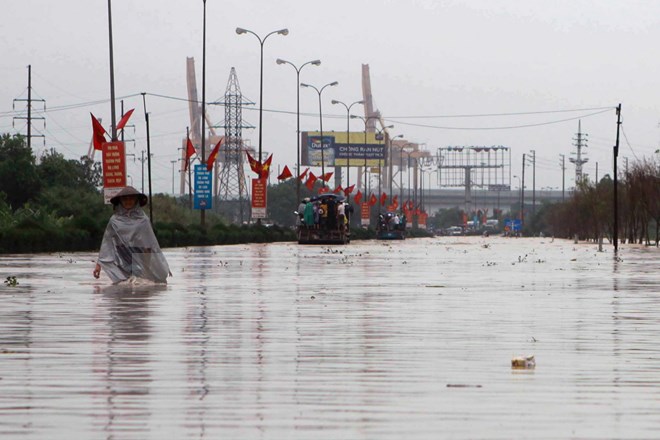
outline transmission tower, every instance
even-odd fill
[[[244,125],[242,117],[242,106],[254,104],[243,99],[235,68],[232,67],[230,73],[224,98],[225,114],[224,125],[218,127],[225,129],[225,141],[221,149],[220,168],[218,172],[216,198],[223,202],[237,201],[238,210],[233,210],[234,218],[242,223],[246,213],[247,189],[244,167],[244,154],[246,150],[242,134],[242,129],[252,127]]]
[[[28,148],[31,149],[31,141],[32,137],[40,137],[44,138],[44,146],[45,144],[45,137],[43,134],[37,135],[32,134],[32,122],[36,119],[44,121],[44,129],[45,127],[45,117],[36,117],[32,116],[32,103],[36,101],[42,102],[44,107],[44,112],[46,108],[45,100],[41,99],[32,99],[31,65],[28,65],[28,90],[27,88],[28,95],[27,99],[14,99],[13,106],[15,110],[15,102],[27,102],[27,116],[13,117],[14,121],[18,119],[19,120],[27,120],[27,134],[26,138]]]
[[[573,139],[575,141],[574,145],[577,149],[574,157],[569,158],[570,162],[575,164],[575,181],[576,187],[583,179],[583,170],[582,165],[588,162],[588,158],[585,158],[586,152],[583,153],[582,148],[587,147],[587,140],[588,134],[581,133],[581,120],[578,123],[578,132],[576,135],[577,137]]]

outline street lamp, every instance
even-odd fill
[[[522,192],[523,190],[520,177],[516,175],[513,176],[513,177],[518,179],[519,187],[519,196],[520,212],[520,216],[522,222],[523,203],[522,200]]]
[[[393,144],[393,140],[399,138],[403,138],[404,136],[402,133],[393,137],[389,138],[389,157],[388,161],[389,169],[389,190],[390,198],[393,199],[393,150],[392,146]]]
[[[333,100],[330,102],[334,105],[341,104],[346,108],[347,112],[347,129],[346,133],[347,153],[347,181],[346,186],[350,188],[350,159],[351,155],[350,146],[350,110],[353,105],[360,104],[364,104],[364,100],[356,101],[348,105],[341,101]],[[347,200],[350,201],[350,192],[347,196]]]
[[[365,178],[364,188],[365,198],[367,194],[367,134],[367,127],[369,119],[379,119],[379,116],[373,116],[363,117],[356,115],[350,115],[350,118],[355,119],[361,119],[364,124],[364,145],[363,149],[364,153],[364,180]]]
[[[379,201],[382,194],[382,170],[381,159],[382,153],[379,157],[378,162],[378,180],[379,186],[378,193]],[[394,125],[390,125],[386,126],[381,128],[382,129],[377,129],[376,138],[379,142],[383,139],[383,133],[387,129],[395,128],[394,127]]]
[[[299,86],[300,80],[300,73],[303,67],[310,65],[320,66],[321,62],[320,60],[316,60],[305,62],[299,67],[288,61],[278,58],[275,62],[279,65],[286,64],[291,65],[295,69],[297,81],[296,80],[297,102],[297,170],[296,175],[299,176],[300,172],[300,98],[300,90]],[[296,199],[298,204],[301,200],[300,195],[300,185],[301,181],[297,177],[296,182]]]
[[[412,200],[411,199],[411,193],[410,172],[410,156],[411,154],[414,150],[414,148],[410,146],[412,144],[406,144],[403,148],[402,146],[401,152],[406,154],[407,156],[407,163],[408,185],[408,201]]]
[[[258,40],[260,44],[260,76],[259,121],[259,139],[258,143],[259,155],[259,161],[261,164],[262,158],[262,137],[263,129],[262,125],[263,103],[263,49],[266,39],[273,34],[277,34],[285,36],[288,35],[288,28],[270,32],[262,39],[259,35],[252,31],[244,28],[237,27],[235,31],[239,35],[247,33],[254,35]],[[203,114],[201,118],[205,118]]]
[[[402,179],[403,159],[403,154],[408,151],[410,152],[414,151],[413,147],[411,146],[415,144],[410,143],[406,143],[406,144],[400,147],[400,164],[399,168],[400,180],[400,197],[402,205],[403,203],[403,184]],[[408,160],[408,167],[409,165],[409,158]]]
[[[321,96],[323,91],[326,87],[339,85],[337,81],[336,81],[323,85],[320,89],[312,85],[301,83],[300,82],[300,86],[314,89],[317,92],[319,101],[320,132],[321,161],[321,165],[322,169],[321,173],[322,175],[322,184],[324,188],[326,186],[324,166],[324,147],[323,136],[322,113],[322,101]]]

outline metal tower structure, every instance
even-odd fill
[[[575,182],[576,186],[584,179],[582,165],[588,162],[588,158],[585,157],[586,153],[582,153],[582,148],[587,146],[587,139],[588,135],[581,132],[581,120],[578,123],[578,132],[576,135],[577,137],[573,139],[575,141],[574,145],[577,149],[574,157],[569,158],[570,162],[575,164]]]
[[[218,128],[225,128],[225,140],[219,156],[220,167],[216,167],[217,173],[216,197],[218,201],[237,201],[238,210],[231,210],[239,216],[234,218],[242,223],[245,217],[247,206],[244,202],[248,200],[248,195],[244,165],[244,154],[246,150],[242,134],[242,129],[252,127],[244,125],[242,117],[242,109],[244,105],[254,104],[244,100],[241,91],[235,68],[232,67],[230,73],[224,97],[225,117],[224,125]]]

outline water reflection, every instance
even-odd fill
[[[595,247],[557,240],[447,237],[398,243],[355,242],[345,247],[296,246],[292,244],[250,245],[165,250],[174,275],[168,286],[156,288],[108,286],[90,279],[92,254],[27,256],[19,263],[0,257],[20,280],[22,290],[5,288],[0,293],[0,438],[278,438],[297,439],[501,438],[516,433],[543,438],[649,438],[660,429],[654,414],[660,410],[660,356],[655,343],[660,329],[658,251],[624,246],[617,259]],[[511,371],[511,357],[535,354],[536,370]]]

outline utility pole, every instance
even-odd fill
[[[621,122],[621,104],[619,104],[616,109],[617,117],[617,122],[616,143],[613,149],[613,170],[614,178],[613,182],[614,186],[613,191],[614,216],[613,223],[613,238],[615,253],[618,252],[618,190],[617,161],[619,149],[619,133]]]
[[[532,196],[533,200],[532,213],[532,217],[534,220],[535,216],[535,154],[535,150],[530,150],[532,154],[533,177],[533,192]]]
[[[525,164],[526,157],[525,153],[523,153],[522,164],[522,175],[521,196],[521,215],[520,213],[521,221],[521,228],[524,227],[524,199],[525,177],[525,168],[526,162]]]
[[[13,120],[27,120],[27,145],[31,152],[31,137],[40,137],[44,138],[45,143],[45,135],[32,135],[32,121],[35,119],[44,120],[44,128],[45,126],[45,117],[32,117],[32,103],[35,101],[44,103],[44,111],[45,109],[45,100],[41,99],[32,99],[31,71],[31,65],[28,65],[28,99],[14,99],[14,109],[16,102],[27,102],[27,117],[14,117]]]
[[[565,200],[565,169],[566,171],[565,162],[565,156],[564,154],[560,154],[561,160],[562,178],[562,202],[566,201]]]
[[[597,187],[598,183],[598,162],[596,162],[595,165],[596,165],[595,174],[595,184]]]

